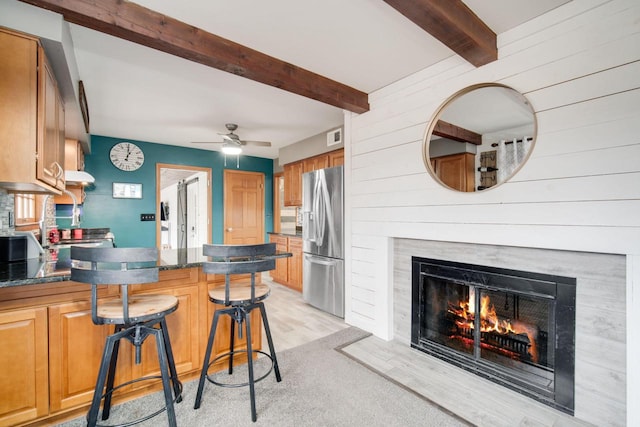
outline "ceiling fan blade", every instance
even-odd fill
[[[221,144],[225,142],[223,141],[191,141],[191,143],[196,144]]]
[[[271,147],[271,142],[265,141],[242,141],[244,145],[256,146],[261,147]]]

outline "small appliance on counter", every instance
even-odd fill
[[[15,262],[27,260],[27,237],[23,235],[10,235],[6,236],[0,236],[0,262]]]

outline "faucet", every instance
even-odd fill
[[[48,246],[47,241],[46,225],[47,221],[47,204],[51,196],[52,195],[46,195],[43,201],[41,214],[39,222],[40,230],[40,237],[42,247]],[[71,216],[67,217],[54,217],[56,218],[71,219],[71,227],[78,227],[80,224],[80,213],[75,195],[67,189],[64,189],[63,192],[71,197],[73,203],[72,212]]]

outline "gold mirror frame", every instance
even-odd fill
[[[537,135],[537,121],[535,112],[530,103],[521,93],[510,87],[499,83],[482,83],[467,87],[450,96],[435,112],[426,131],[423,143],[423,161],[430,175],[444,187],[454,191],[465,192],[485,191],[498,186],[512,178],[527,161],[533,149]],[[508,151],[516,147],[519,158],[512,167],[505,167],[499,172],[500,167],[496,163],[505,151],[498,151],[497,145],[501,145],[501,149],[513,143],[513,138],[517,141]],[[477,108],[479,99],[493,102],[486,108]],[[530,141],[530,146],[526,150],[527,143],[520,145],[523,140]],[[502,145],[501,141],[506,141],[506,145]]]

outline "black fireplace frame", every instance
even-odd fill
[[[569,414],[574,415],[575,385],[575,329],[576,279],[567,277],[455,262],[413,256],[412,261],[412,306],[411,347],[443,360]],[[421,337],[421,317],[420,300],[424,278],[428,276],[446,280],[456,283],[477,288],[498,291],[507,289],[512,292],[553,300],[553,322],[555,329],[555,338],[550,338],[555,347],[554,356],[554,378],[552,390],[540,388],[486,361],[479,359],[477,355],[467,355]],[[558,348],[559,343],[564,347]]]

